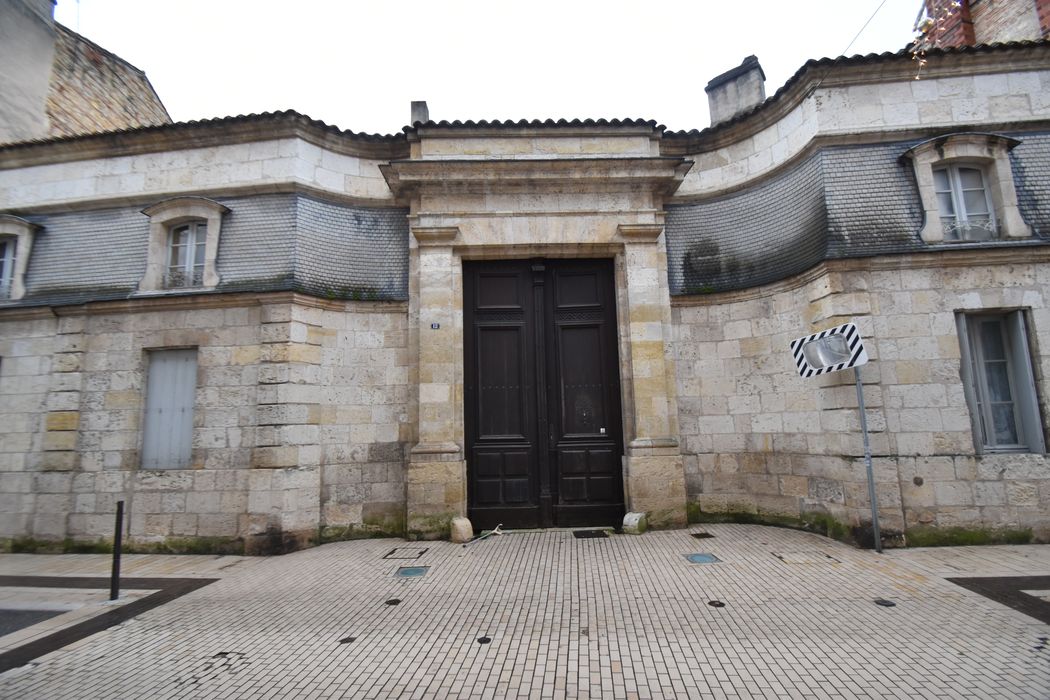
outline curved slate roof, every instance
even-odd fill
[[[300,291],[332,299],[407,300],[408,240],[407,210],[345,206],[293,193],[216,199],[230,210],[223,219],[217,262],[220,283],[214,291]],[[135,207],[25,217],[44,229],[36,235],[26,277],[26,296],[12,306],[60,305],[133,297],[146,268],[149,219]]]
[[[1022,141],[1010,154],[1021,215],[1033,230],[1034,238],[983,242],[927,244],[918,236],[925,220],[911,164],[900,161],[901,154],[919,141],[872,145],[827,147],[754,186],[723,197],[690,204],[668,205],[666,217],[669,286],[672,295],[724,292],[758,286],[798,274],[825,260],[915,252],[1050,244],[1050,133],[1011,134]]]

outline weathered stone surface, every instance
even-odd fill
[[[471,540],[474,535],[473,527],[469,519],[461,517],[452,518],[451,525],[450,539],[454,543],[465,543]]]

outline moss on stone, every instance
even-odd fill
[[[454,517],[459,517],[456,513],[447,512],[442,514],[427,516],[413,517],[405,536],[407,540],[418,540],[450,539],[451,522]]]
[[[1018,529],[969,528],[961,527],[937,527],[922,526],[908,529],[906,535],[908,547],[958,546],[1002,544],[1027,544],[1032,542],[1033,534],[1030,528]]]
[[[751,524],[782,527],[813,532],[834,539],[853,544],[857,543],[850,527],[823,513],[806,513],[799,517],[738,511],[716,512],[703,512],[698,504],[688,504],[689,523],[728,523]]]

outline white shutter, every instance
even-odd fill
[[[142,456],[142,469],[178,469],[190,467],[192,454],[193,418],[197,373],[197,349],[150,351]]]

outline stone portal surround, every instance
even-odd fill
[[[670,308],[665,276],[661,273],[666,256],[660,224],[618,226],[615,242],[594,245],[464,246],[468,239],[458,227],[414,228],[412,299],[409,324],[415,323],[419,363],[419,441],[410,452],[407,475],[408,534],[432,538],[446,533],[450,519],[467,515],[466,458],[464,453],[463,324],[462,261],[481,258],[562,257],[611,257],[615,260],[621,367],[621,384],[627,440],[624,464],[627,510],[648,512],[650,523],[659,528],[684,525],[685,482],[677,435],[673,365],[669,353]]]

